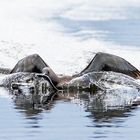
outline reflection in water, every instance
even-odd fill
[[[50,96],[50,100],[48,100],[48,95],[50,95],[51,96],[56,94],[55,92],[49,93],[43,93],[37,92],[39,93],[33,93],[31,90],[31,93],[25,93],[27,94],[23,93],[25,94],[19,93],[19,94],[14,96],[13,100],[16,107],[15,108],[20,110],[23,113],[24,112],[27,118],[32,118],[30,117],[35,116],[40,113],[45,109],[46,110],[50,110],[53,106],[52,100]],[[54,95],[53,99],[55,97]]]
[[[69,138],[73,139],[74,138],[82,139],[84,140],[90,138],[104,138],[108,137],[108,131],[115,131],[112,129],[118,128],[122,128],[126,120],[125,117],[130,117],[134,108],[129,104],[121,104],[125,102],[118,103],[116,107],[116,102],[110,106],[109,102],[114,101],[112,96],[110,100],[106,100],[108,99],[107,93],[99,92],[95,93],[85,92],[63,92],[61,91],[57,93],[55,97],[51,102],[45,103],[40,102],[41,96],[39,96],[29,93],[20,94],[20,93],[15,95],[14,92],[9,91],[9,94],[13,94],[14,110],[16,111],[15,124],[14,123],[15,130],[18,128],[25,132],[18,131],[19,137],[23,136],[24,139],[36,139],[38,138],[45,139],[46,136],[53,139],[57,137],[62,139]],[[23,123],[23,126],[15,126],[18,122]],[[17,132],[12,130],[12,135],[16,136]],[[38,98],[35,103],[34,100],[35,98]],[[116,93],[114,97],[116,99]],[[18,119],[17,116],[21,116]],[[9,131],[9,137],[11,134]],[[79,106],[82,107],[80,110]],[[125,94],[124,92],[120,94]],[[54,135],[55,132],[55,137]]]
[[[75,91],[71,92],[67,91],[63,91],[48,93],[25,93],[24,91],[24,94],[20,93],[15,95],[14,91],[11,92],[13,93],[9,93],[14,95],[13,100],[16,107],[14,108],[20,110],[20,112],[24,113],[27,118],[33,116],[35,116],[40,113],[44,110],[51,110],[53,107],[55,101],[58,100],[71,101],[78,104],[83,106],[86,112],[90,112],[89,118],[90,117],[94,118],[95,121],[100,122],[101,120],[105,121],[106,120],[107,121],[114,117],[127,117],[132,108],[135,108],[132,106],[132,102],[138,95],[133,90],[128,92],[121,90],[117,91],[113,90],[108,90],[106,91],[98,91],[94,93],[92,92],[88,92],[82,91],[84,92]],[[53,99],[52,100],[48,100],[48,95],[55,95]],[[42,98],[47,100],[42,102]],[[129,92],[134,92],[132,94]]]
[[[132,116],[133,109],[136,109],[136,107],[131,106],[129,103],[127,104],[122,105],[121,101],[117,106],[108,106],[108,102],[107,102],[104,94],[102,99],[102,95],[98,95],[101,93],[97,93],[93,95],[92,93],[82,92],[78,93],[64,93],[67,98],[71,98],[73,102],[77,103],[83,106],[84,107],[84,111],[90,113],[86,117],[93,121],[88,125],[87,126],[88,128],[93,130],[93,134],[92,134],[91,138],[99,138],[106,139],[111,138],[112,140],[112,137],[110,137],[110,134],[114,134],[113,139],[115,135],[116,137],[116,139],[122,135],[124,129],[126,129],[125,121]],[[110,99],[110,102],[114,100]],[[116,103],[113,104],[116,105]],[[122,92],[121,94],[123,94]],[[121,131],[122,129],[122,133]],[[115,99],[115,96],[114,97]]]
[[[116,94],[114,97],[113,97],[107,95],[109,93],[103,93],[98,92],[94,94],[92,93],[85,92],[81,92],[79,93],[64,93],[65,97],[68,98],[72,99],[75,102],[79,104],[83,105],[84,108],[86,112],[90,112],[90,115],[87,117],[94,118],[92,119],[96,122],[106,121],[108,122],[114,117],[125,117],[129,116],[129,112],[131,112],[131,110],[135,108],[132,104],[130,104],[129,100],[126,105],[121,103],[127,103],[125,102],[121,102],[121,98],[120,101],[119,103],[117,99],[116,102],[113,98],[117,98]],[[111,97],[111,99],[110,100],[105,100],[108,98],[109,99]],[[112,102],[112,107],[111,104],[109,102]],[[122,92],[121,94],[123,94]],[[120,98],[122,97],[118,97]],[[131,98],[133,98],[132,96]],[[116,103],[117,101],[117,105]]]

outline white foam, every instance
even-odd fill
[[[11,99],[12,95],[10,95],[6,89],[2,88],[0,88],[0,98],[6,98]]]
[[[139,59],[140,61],[140,49],[137,50],[133,48],[128,50],[127,46],[123,50],[122,47],[112,43],[100,41],[94,37],[83,41],[80,37],[76,37],[72,34],[68,34],[60,24],[51,19],[55,17],[62,17],[70,19],[79,20],[97,20],[118,19],[122,19],[129,18],[124,8],[131,6],[137,7],[140,5],[140,1],[136,0],[126,0],[125,2],[121,0],[110,0],[106,1],[102,0],[95,1],[91,0],[86,1],[84,0],[78,0],[74,1],[70,0],[63,0],[59,1],[53,0],[23,0],[6,0],[4,1],[0,1],[0,16],[1,20],[0,25],[0,66],[6,66],[12,68],[18,60],[25,56],[33,53],[37,53],[41,55],[46,62],[58,73],[67,73],[71,74],[75,72],[83,69],[93,57],[94,53],[100,51],[112,53],[120,56],[125,58],[135,66],[140,68]],[[81,31],[77,32],[77,34],[82,32],[86,34],[90,32],[90,31],[83,28]]]

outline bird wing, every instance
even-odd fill
[[[106,53],[97,53],[90,63],[89,64],[81,73],[84,74],[89,72],[98,71],[112,71],[122,73],[130,76],[136,78],[140,78],[140,71],[127,61],[124,59],[118,56]]]

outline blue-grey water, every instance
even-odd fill
[[[140,0],[111,0],[107,1],[101,0],[96,1],[94,0],[78,0],[76,1],[72,0],[68,1],[64,0],[59,1],[53,0],[4,0],[6,1],[0,0],[0,66],[12,68],[18,60],[32,53],[37,53],[58,73],[72,74],[83,69],[93,57],[96,52],[101,51],[115,54],[123,57],[139,69],[140,69],[140,4]],[[95,96],[88,93],[76,93],[72,96],[70,92],[66,98],[67,99],[59,99],[54,101],[46,108],[33,109],[32,105],[25,102],[18,101],[6,90],[0,88],[0,140],[54,140],[58,139],[65,140],[90,140],[95,139],[112,140],[138,140],[140,137],[140,120],[140,107],[132,107],[128,105],[115,106],[106,106],[106,102],[99,99],[95,99]],[[128,98],[129,94],[136,93],[132,90],[127,90]],[[111,97],[110,101],[112,105],[115,97]],[[119,88],[119,92],[123,94],[126,92]]]
[[[14,139],[21,140],[25,139],[30,140],[35,140],[39,139],[43,140],[48,139],[48,140],[63,139],[79,139],[83,140],[92,139],[115,139],[115,140],[124,138],[125,139],[139,139],[139,120],[140,114],[139,107],[121,106],[116,106],[112,107],[104,108],[104,105],[101,100],[95,100],[93,95],[91,94],[88,100],[88,93],[74,93],[74,96],[69,93],[68,97],[72,96],[71,100],[67,99],[56,100],[52,102],[45,109],[39,108],[33,108],[32,105],[27,102],[22,103],[12,98],[12,99],[7,96],[3,96],[7,93],[3,93],[5,94],[0,98],[1,104],[0,115],[1,113],[0,120],[0,139],[5,140],[9,139],[14,140]],[[1,90],[1,93],[7,91]]]

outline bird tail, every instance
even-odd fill
[[[140,71],[138,70],[134,71],[129,73],[131,74],[127,74],[137,79],[140,79]]]

